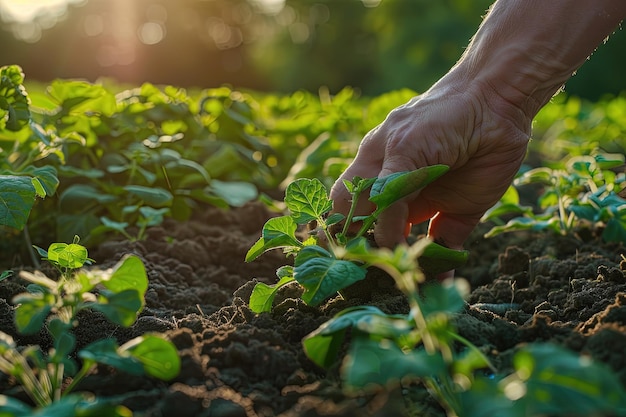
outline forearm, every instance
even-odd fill
[[[626,14],[626,0],[498,0],[493,6],[459,62],[451,72],[461,76],[465,85],[478,85],[493,91],[493,95],[519,109],[531,120],[539,111],[585,61],[598,45],[612,33]]]

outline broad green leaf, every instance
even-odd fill
[[[62,320],[58,316],[52,318],[47,325],[48,330],[54,339],[58,339],[62,337],[62,335],[69,332],[73,327],[72,323],[67,323]]]
[[[303,178],[292,182],[286,189],[284,201],[292,216],[297,224],[304,224],[314,220],[321,220],[323,216],[332,209],[332,202],[329,198],[326,189],[322,183],[316,179],[307,179]]]
[[[581,416],[596,415],[626,415],[626,391],[614,372],[603,364],[595,363],[588,357],[578,355],[555,345],[536,343],[523,348],[514,358],[514,364],[521,381],[513,380],[509,383],[523,383],[526,391],[515,406],[526,410],[526,415],[577,415]]]
[[[97,112],[107,116],[112,115],[115,111],[117,106],[115,96],[109,92],[101,85],[88,83],[83,81],[61,80],[57,80],[52,82],[47,91],[51,98],[62,107],[65,112],[79,114],[86,111]]]
[[[102,339],[90,344],[78,352],[79,358],[101,364],[111,366],[133,375],[144,375],[144,369],[142,363],[133,357],[120,351],[116,341],[110,338]]]
[[[434,165],[425,167],[412,171],[395,173],[385,177],[377,179],[372,186],[369,200],[373,202],[377,207],[377,211],[382,211],[397,201],[423,188],[447,172],[450,168],[445,165]]]
[[[255,259],[263,253],[271,249],[285,247],[301,247],[302,243],[294,236],[297,229],[297,225],[291,216],[280,216],[268,220],[264,225],[261,238],[250,248],[246,255],[245,261],[249,262]]]
[[[148,187],[137,185],[128,185],[124,187],[127,192],[137,197],[149,205],[156,207],[162,207],[171,205],[173,199],[173,195],[169,191],[159,187]]]
[[[143,365],[144,373],[163,380],[169,380],[177,376],[180,371],[181,363],[176,347],[169,341],[161,337],[150,335],[143,335],[128,342],[120,347],[120,350],[128,353]]]
[[[131,326],[136,320],[139,312],[143,306],[144,300],[138,291],[134,289],[127,289],[122,291],[113,293],[109,291],[102,291],[99,297],[97,303],[89,304],[90,308],[101,312],[111,321],[116,324],[126,327]]]
[[[420,308],[423,315],[427,318],[431,315],[436,315],[441,313],[452,314],[459,312],[465,307],[465,302],[457,287],[452,283],[432,283],[425,285],[422,289],[422,296],[419,301]]]
[[[13,303],[17,305],[15,312],[15,323],[19,332],[25,334],[33,334],[39,332],[43,325],[55,302],[55,298],[52,294],[44,293],[37,293],[33,294],[26,293],[19,294],[13,298]]]
[[[346,217],[344,214],[340,213],[331,213],[325,220],[326,225],[329,226],[339,223],[345,219]]]
[[[459,409],[463,411],[459,414],[465,417],[480,417],[491,416],[514,417],[529,417],[521,407],[515,407],[515,402],[505,396],[497,378],[490,378],[477,374],[472,381],[471,389],[455,393],[459,403]]]
[[[37,191],[37,195],[42,198],[47,196],[51,196],[55,194],[59,184],[59,181],[56,169],[51,166],[46,166],[42,167],[35,167],[25,170],[26,173],[32,176],[32,182]]]
[[[7,226],[15,229],[22,230],[26,224],[36,197],[36,191],[33,185],[30,177],[15,176],[9,175],[0,175],[0,226]]]
[[[237,181],[232,181],[226,182],[214,179],[212,179],[210,185],[211,192],[222,198],[231,206],[236,207],[240,207],[253,200],[258,196],[257,188],[252,183]]]
[[[352,262],[324,257],[314,257],[295,265],[294,271],[294,277],[305,289],[302,298],[306,303],[313,306],[317,305],[340,290],[347,287],[352,284],[365,278],[366,274],[366,270]]]
[[[146,270],[144,264],[140,258],[135,255],[125,255],[112,269],[112,273],[107,277],[103,279],[102,284],[109,290],[115,293],[131,289],[136,290],[142,298],[148,287],[148,280]]]
[[[385,386],[391,383],[397,383],[401,380],[408,381],[412,379],[417,381],[422,378],[431,378],[446,371],[447,365],[439,353],[430,354],[422,349],[415,349],[404,352],[395,344],[387,340],[377,341],[364,337],[354,337],[348,353],[344,361],[342,376],[348,388],[359,389]]]
[[[59,265],[64,268],[76,269],[82,267],[88,259],[88,253],[86,248],[78,244],[54,243],[49,246],[47,253],[48,253],[48,260]]]
[[[250,297],[249,304],[250,309],[255,313],[270,312],[277,292],[282,286],[294,281],[293,276],[283,276],[275,285],[268,285],[259,281],[255,286]]]
[[[319,366],[325,368],[333,364],[336,360],[344,339],[346,330],[358,326],[359,322],[373,315],[384,316],[386,314],[376,307],[370,306],[358,306],[343,310],[328,321],[323,324],[304,338],[302,342],[307,357]]]

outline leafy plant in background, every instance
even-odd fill
[[[279,282],[271,286],[261,283],[256,284],[250,299],[250,308],[256,312],[270,311],[277,289],[295,280],[305,289],[302,298],[307,304],[316,305],[337,292],[366,277],[367,269],[371,264],[366,255],[370,249],[366,236],[381,213],[397,201],[421,189],[449,170],[446,165],[435,165],[413,171],[397,173],[383,178],[364,179],[360,178],[343,182],[352,196],[352,205],[347,217],[339,213],[330,214],[332,203],[323,184],[318,179],[300,179],[293,182],[286,189],[284,201],[290,213],[267,221],[263,228],[261,237],[246,254],[246,261],[250,262],[268,250],[280,248],[288,255],[294,255],[294,266],[284,266],[277,271]],[[434,273],[450,270],[464,263],[467,258],[467,251],[452,251],[432,242],[421,256],[438,261],[432,263]],[[369,189],[369,200],[377,207],[369,216],[354,216],[357,200]],[[314,221],[318,227],[307,239],[301,240],[296,235],[298,226]],[[359,231],[351,235],[350,229],[360,222]],[[319,242],[318,231],[324,235],[325,245]],[[341,230],[334,232],[334,228],[343,222]]]
[[[540,212],[536,213],[529,207],[520,206],[518,193],[513,189],[509,189],[500,202],[484,215],[482,221],[494,221],[498,223],[485,236],[490,237],[501,233],[522,230],[550,230],[556,233],[565,234],[572,233],[584,220],[592,225],[603,225],[602,237],[604,241],[626,242],[626,200],[617,194],[626,186],[625,173],[616,173],[610,169],[624,165],[624,155],[599,153],[594,156],[578,156],[570,158],[563,168],[538,167],[523,173],[513,182],[516,187],[531,184],[538,184],[544,187],[538,201]],[[499,219],[507,215],[515,215],[512,219],[505,223]]]
[[[451,417],[480,417],[491,415],[518,417],[549,415],[559,416],[612,414],[621,416],[626,410],[626,394],[618,378],[607,368],[552,344],[533,344],[520,348],[513,360],[514,372],[506,376],[499,375],[482,352],[475,346],[456,332],[452,318],[465,307],[461,281],[424,284],[425,277],[417,264],[430,242],[421,239],[411,247],[399,246],[393,251],[386,249],[371,249],[367,252],[353,253],[352,257],[366,260],[370,264],[382,269],[395,279],[397,285],[408,297],[411,311],[406,315],[389,315],[372,306],[360,306],[346,309],[305,337],[303,343],[306,355],[319,366],[326,368],[336,363],[349,334],[349,345],[340,370],[344,386],[348,391],[374,390],[398,384],[408,387],[415,383],[422,383]]]
[[[2,66],[0,70],[0,226],[10,227],[19,230],[23,230],[37,197],[44,198],[55,194],[59,182],[56,170],[53,166],[34,166],[34,162],[42,160],[55,151],[56,145],[51,143],[47,138],[41,127],[31,120],[31,112],[29,106],[29,99],[23,84],[24,74],[19,66]]]
[[[129,410],[98,401],[92,401],[88,395],[72,394],[77,384],[94,370],[97,364],[103,364],[137,375],[147,374],[165,380],[173,378],[180,370],[180,360],[172,343],[156,335],[143,335],[120,346],[111,338],[102,339],[90,344],[79,351],[78,356],[82,362],[80,366],[70,356],[75,350],[76,338],[71,331],[77,323],[77,314],[84,309],[98,310],[113,323],[127,327],[133,324],[144,305],[144,296],[148,283],[144,265],[137,256],[127,255],[109,270],[88,270],[78,269],[92,262],[85,247],[76,238],[72,244],[54,243],[47,250],[36,248],[43,258],[57,268],[61,275],[59,279],[55,281],[38,272],[33,273],[22,271],[19,276],[30,283],[27,293],[17,295],[12,301],[16,305],[15,322],[18,332],[25,334],[34,334],[46,329],[52,338],[52,348],[46,353],[38,346],[33,345],[20,348],[9,334],[0,332],[0,371],[15,378],[38,409],[45,408],[44,414],[51,415],[129,415]],[[5,413],[15,416],[27,416],[33,413],[31,407],[14,398],[0,395],[0,414]]]

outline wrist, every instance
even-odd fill
[[[483,94],[499,108],[510,108],[531,120],[584,62],[602,40],[611,33],[626,13],[626,0],[560,0],[556,1],[534,0],[498,0],[494,5],[460,60],[451,72],[461,79],[465,88],[476,88],[478,92]]]

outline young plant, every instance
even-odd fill
[[[50,410],[63,409],[79,404],[93,415],[101,415],[94,411],[106,406],[88,401],[87,396],[71,394],[79,382],[93,371],[98,363],[107,365],[137,375],[147,374],[165,380],[173,378],[180,370],[180,360],[172,343],[156,335],[143,335],[120,346],[110,337],[92,343],[78,352],[82,366],[70,357],[75,348],[76,338],[71,330],[77,323],[77,316],[80,311],[87,309],[99,311],[113,323],[127,327],[133,324],[144,305],[144,295],[148,285],[145,268],[141,260],[133,255],[126,256],[109,270],[79,269],[93,261],[88,258],[87,250],[75,240],[72,244],[54,243],[46,250],[35,248],[43,257],[58,269],[62,276],[56,281],[38,272],[20,272],[20,277],[30,282],[27,293],[17,295],[12,301],[16,305],[15,322],[18,332],[25,334],[35,334],[46,328],[52,339],[52,348],[46,353],[38,346],[18,347],[10,335],[0,332],[0,371],[15,378],[37,408],[46,408],[52,414]],[[29,406],[16,399],[3,398],[4,404],[29,413],[16,415],[30,415],[32,411]]]
[[[410,311],[407,315],[389,315],[372,306],[362,306],[346,309],[304,338],[303,346],[308,357],[319,366],[326,368],[337,362],[348,333],[350,342],[341,367],[341,374],[344,386],[350,392],[379,389],[400,383],[410,386],[415,383],[423,384],[445,410],[449,417],[480,417],[488,415],[511,417],[550,415],[558,416],[585,415],[622,415],[626,410],[626,393],[616,375],[606,368],[555,345],[535,344],[520,348],[514,359],[515,373],[505,376],[499,375],[482,352],[475,346],[457,333],[451,319],[466,306],[461,292],[466,285],[456,282],[431,283],[423,285],[425,279],[416,261],[428,245],[428,241],[422,240],[410,247],[400,246],[393,251],[386,249],[372,249],[366,254],[352,254],[356,259],[364,258],[390,275],[409,299]]]
[[[294,266],[284,266],[277,271],[278,283],[272,286],[262,283],[256,284],[250,299],[250,308],[256,312],[270,311],[277,289],[295,280],[305,289],[302,298],[307,304],[315,306],[337,292],[366,277],[367,268],[372,265],[366,256],[356,258],[354,254],[367,254],[369,249],[367,234],[383,211],[399,200],[421,189],[449,170],[446,165],[434,165],[413,171],[397,173],[383,178],[356,178],[352,181],[343,181],[352,197],[352,205],[347,215],[336,213],[330,214],[332,203],[323,184],[318,179],[298,179],[287,186],[284,202],[290,214],[268,220],[264,226],[261,237],[246,254],[246,261],[250,262],[268,250],[280,248],[288,255],[294,255]],[[450,250],[431,242],[424,250],[423,259],[430,258],[431,272],[438,273],[453,269],[466,262],[468,252]],[[355,216],[356,201],[369,189],[369,200],[377,207],[369,216]],[[296,234],[298,227],[311,222],[317,223],[317,227],[307,239],[299,239]],[[359,223],[361,224],[356,234],[350,234],[350,229]],[[324,246],[319,241],[318,233],[322,233],[325,239]],[[342,221],[343,225],[338,232],[333,231]]]
[[[626,200],[618,194],[626,185],[626,178],[624,173],[617,174],[610,169],[624,165],[624,154],[598,154],[594,156],[581,156],[570,158],[563,169],[554,169],[545,167],[535,168],[524,173],[513,182],[515,186],[538,184],[544,187],[537,203],[541,211],[535,214],[530,207],[519,206],[519,198],[515,189],[511,188],[496,205],[483,216],[482,221],[493,221],[497,224],[484,236],[491,237],[501,233],[522,230],[547,230],[564,235],[572,233],[582,220],[594,225],[601,224],[605,225],[602,235],[604,241],[626,242]],[[500,219],[503,215],[517,215],[505,224]]]

